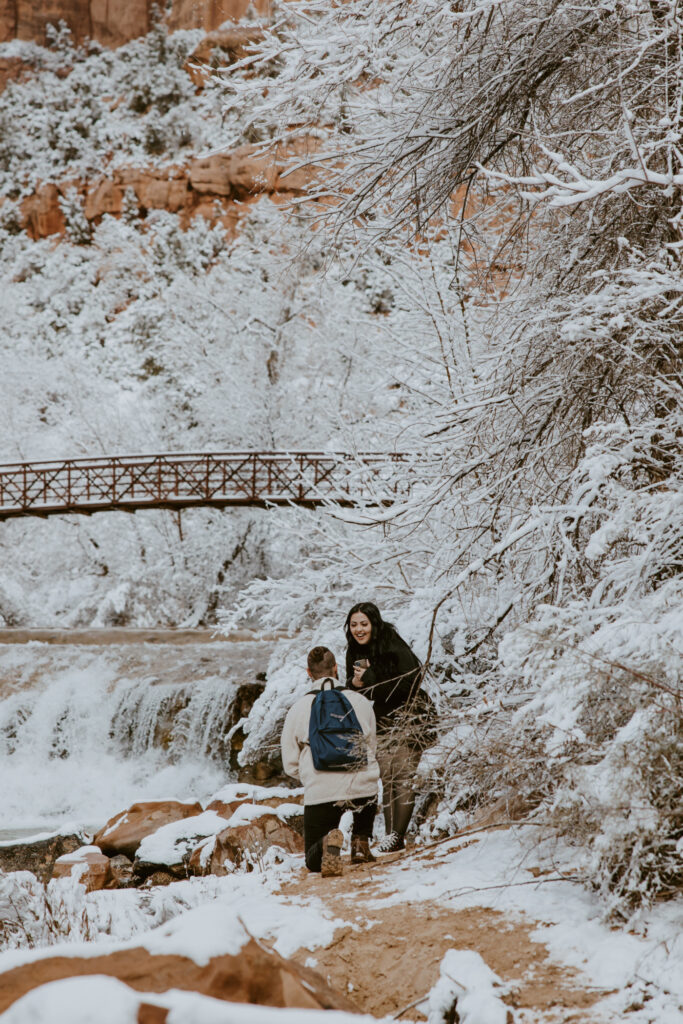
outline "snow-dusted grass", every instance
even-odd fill
[[[155,954],[178,954],[205,964],[211,957],[226,953],[234,955],[250,936],[269,940],[276,951],[287,958],[302,945],[326,945],[342,922],[329,912],[320,900],[308,900],[305,907],[278,894],[279,885],[300,869],[302,858],[285,854],[273,847],[264,854],[256,870],[220,877],[191,878],[148,890],[110,890],[88,893],[73,878],[52,880],[45,890],[28,871],[4,875],[0,887],[0,906],[5,924],[4,952],[0,954],[0,973],[35,958],[54,955],[93,956],[117,949],[143,947]]]

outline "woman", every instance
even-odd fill
[[[423,744],[419,733],[425,722],[425,704],[430,699],[419,689],[422,674],[420,662],[392,625],[384,621],[376,605],[368,601],[353,605],[344,624],[347,639],[346,666],[347,685],[357,688],[374,703],[378,739],[377,754],[383,786],[383,809],[387,834],[377,848],[377,852],[393,852],[405,848],[404,840],[415,802],[412,783],[421,755]]]

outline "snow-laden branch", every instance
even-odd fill
[[[669,174],[653,171],[645,166],[624,168],[605,179],[593,179],[585,177],[564,159],[561,164],[571,173],[571,178],[562,179],[550,172],[539,172],[535,175],[515,175],[489,169],[480,164],[475,165],[489,179],[510,185],[541,189],[533,192],[523,191],[523,196],[535,203],[546,201],[552,207],[565,207],[591,201],[606,193],[619,194],[641,186],[649,185],[664,189],[683,187],[683,173]]]

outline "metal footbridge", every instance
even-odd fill
[[[405,454],[248,451],[123,455],[0,464],[0,519],[120,510],[130,512],[145,509],[181,509],[193,507],[259,507],[296,505],[311,508],[333,503],[347,507],[390,505],[396,500],[402,473],[396,471],[406,458]]]

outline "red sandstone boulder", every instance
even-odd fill
[[[231,818],[233,814],[239,807],[249,803],[254,803],[245,797],[244,799],[238,799],[228,802],[218,799],[214,799],[207,805],[206,810],[210,811],[214,811],[223,818],[227,819]]]
[[[73,852],[59,857],[55,862],[52,877],[56,879],[76,876],[81,883],[85,885],[87,893],[104,888],[112,880],[112,875],[109,858],[103,854],[97,846],[85,846]]]
[[[37,188],[33,195],[26,197],[21,204],[21,214],[22,220],[30,237],[34,240],[56,234],[64,234],[66,225],[64,217],[59,203],[60,191],[54,184],[48,184]]]
[[[291,796],[265,797],[258,793],[256,795],[240,797],[230,801],[226,801],[218,797],[214,798],[207,806],[205,810],[213,810],[220,815],[229,819],[238,808],[247,804],[277,808],[285,804],[303,805],[303,795],[295,793]]]
[[[93,843],[109,856],[121,854],[133,859],[142,840],[167,824],[203,813],[200,803],[182,803],[178,801],[147,801],[133,804],[129,809],[111,818],[93,839]]]
[[[83,846],[85,838],[82,834],[70,833],[50,836],[44,839],[30,839],[13,843],[4,843],[0,845],[0,872],[30,871],[42,882],[46,884],[50,880],[56,860],[64,854],[71,853]]]
[[[193,852],[189,861],[189,869],[191,873],[202,875],[206,874],[225,875],[242,867],[249,872],[269,848],[276,846],[288,853],[302,853],[304,848],[303,840],[297,831],[274,814],[264,814],[244,824],[226,828],[214,837],[204,841]]]
[[[194,191],[220,196],[242,198],[264,192],[274,192],[279,170],[271,156],[258,153],[258,146],[246,144],[226,153],[213,155],[209,157],[192,161],[189,166],[189,179]]]
[[[161,869],[170,873],[178,878],[186,878],[188,873],[187,865],[191,854],[198,844],[208,837],[212,837],[222,830],[225,824],[224,819],[213,811],[206,811],[187,819],[178,820],[165,825],[143,839],[138,848],[134,864],[134,869],[137,876],[145,877]]]
[[[279,1007],[350,1010],[356,1009],[345,996],[332,990],[317,972],[284,959],[251,939],[236,955],[215,956],[202,966],[187,957],[172,955],[153,955],[143,948],[126,949],[103,955],[83,958],[67,956],[41,958],[0,974],[0,1014],[27,993],[52,981],[72,977],[103,975],[116,978],[138,991],[160,993],[173,989],[191,991],[227,1001]]]

